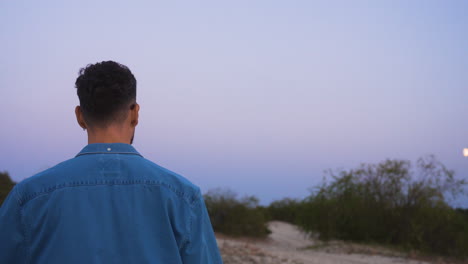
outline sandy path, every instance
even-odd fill
[[[392,263],[417,264],[426,264],[426,262],[411,260],[401,257],[393,257],[377,255],[359,254],[348,254],[344,251],[336,247],[331,250],[324,248],[311,250],[303,248],[320,243],[315,240],[309,238],[298,230],[295,226],[284,222],[275,221],[269,223],[269,227],[272,232],[268,240],[260,241],[241,239],[234,239],[223,237],[218,237],[218,243],[222,253],[225,264],[275,264],[279,263],[294,264],[388,264]]]

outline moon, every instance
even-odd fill
[[[468,157],[468,148],[465,148],[463,151],[463,155],[466,157]]]

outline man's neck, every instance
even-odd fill
[[[131,134],[124,130],[124,129],[117,127],[107,127],[109,128],[101,129],[94,129],[88,130],[88,144],[97,143],[122,143],[131,144]]]

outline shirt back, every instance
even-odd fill
[[[202,196],[199,189],[183,177],[165,169],[142,157],[131,145],[119,143],[105,144],[100,143],[87,145],[76,157],[38,174],[16,185],[0,210],[0,263],[202,263],[222,263],[217,245]]]

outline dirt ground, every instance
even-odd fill
[[[217,236],[218,244],[220,248],[223,258],[225,264],[323,264],[391,264],[399,263],[408,264],[428,264],[428,262],[408,259],[400,253],[383,248],[346,243],[337,241],[325,244],[315,239],[309,237],[298,230],[296,226],[286,223],[277,221],[269,222],[269,227],[272,232],[267,240],[239,239],[235,239],[220,235]]]

